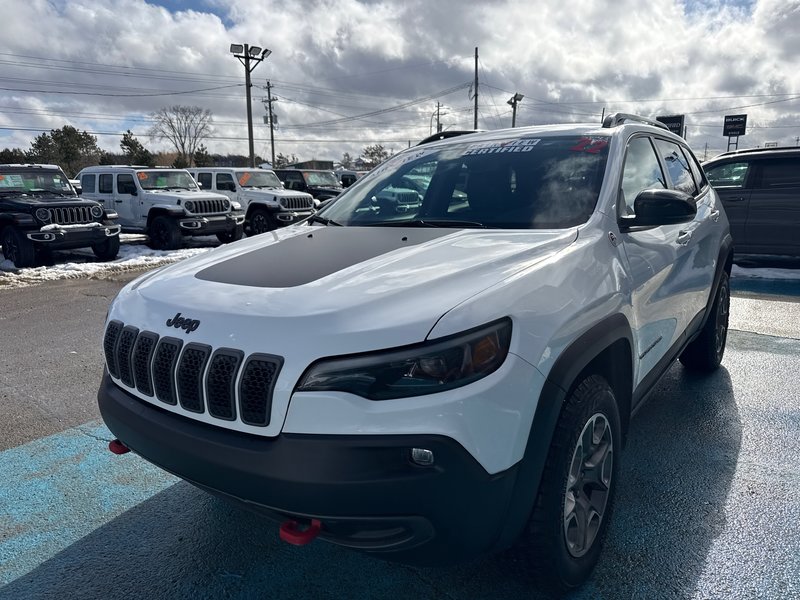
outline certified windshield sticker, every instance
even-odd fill
[[[8,174],[0,176],[0,187],[24,187],[24,182],[22,176],[17,174]]]
[[[485,154],[510,153],[515,153],[530,152],[540,141],[540,139],[515,139],[511,140],[486,142],[471,144],[462,156]]]
[[[138,175],[137,176],[140,181],[144,181],[148,179],[149,177],[149,175],[145,172],[140,172],[136,174]]]
[[[241,186],[245,186],[247,182],[251,179],[252,175],[248,172],[243,173],[239,178],[239,182]]]

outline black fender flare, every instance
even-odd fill
[[[561,353],[547,376],[539,398],[522,460],[515,466],[517,472],[512,496],[509,501],[505,523],[496,543],[495,550],[507,549],[513,544],[524,528],[535,503],[547,458],[561,410],[567,396],[582,373],[607,350],[616,344],[627,344],[629,349],[633,349],[633,336],[629,321],[622,313],[616,313],[595,324],[576,339]],[[625,409],[629,414],[632,385],[632,380],[627,390],[619,390],[618,394],[627,396],[624,406],[620,406],[620,417],[624,424],[629,416],[622,414]],[[633,352],[629,351],[628,372],[632,377],[633,361]]]
[[[697,330],[691,338],[696,337],[705,325],[711,313],[714,302],[715,301],[723,273],[730,275],[734,252],[732,236],[728,232],[722,242],[718,256],[718,260],[711,291],[707,303],[704,316]]]

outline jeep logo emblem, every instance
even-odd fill
[[[198,329],[200,322],[199,320],[182,317],[179,311],[174,317],[166,321],[166,325],[169,327],[174,327],[177,329],[183,329],[186,333],[190,333]]]

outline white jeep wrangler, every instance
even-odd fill
[[[220,241],[224,243],[242,239],[244,216],[237,204],[222,195],[201,191],[189,173],[182,169],[127,166],[94,166],[83,169],[78,175],[82,188],[82,197],[102,202],[108,210],[115,210],[119,216],[119,222],[124,232],[147,233],[153,248],[162,250],[175,249],[181,246],[183,236],[191,236],[215,234]]]
[[[314,214],[315,200],[311,195],[303,192],[285,190],[279,178],[271,170],[246,168],[199,167],[188,170],[203,189],[226,195],[232,201],[238,202],[245,212],[245,231],[250,235],[258,234],[297,222]]]
[[[305,222],[199,256],[143,276],[125,287],[110,307],[104,338],[106,369],[98,395],[101,414],[116,439],[110,449],[133,452],[205,489],[281,520],[280,537],[296,545],[319,539],[408,563],[448,563],[513,548],[525,571],[562,592],[585,581],[597,562],[621,474],[620,459],[631,416],[678,357],[687,369],[710,371],[721,365],[727,336],[732,241],[723,207],[686,143],[658,122],[628,115],[610,115],[603,123],[520,128],[453,137],[404,150],[352,185],[336,201]],[[408,212],[373,202],[385,189],[403,187],[408,178],[423,182],[421,203]]]

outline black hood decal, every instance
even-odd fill
[[[308,233],[293,236],[224,261],[204,269],[195,274],[196,278],[207,281],[244,286],[270,288],[282,288],[299,286],[312,282],[341,270],[395,250],[426,242],[453,233],[453,229],[425,229],[370,227],[328,227],[308,228]]]

